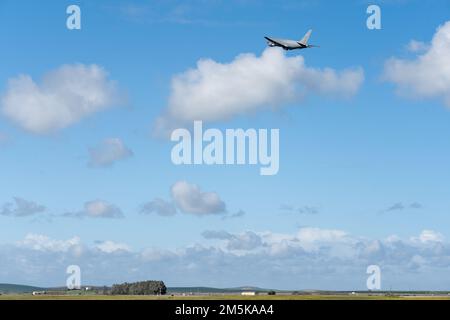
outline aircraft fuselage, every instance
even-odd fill
[[[267,40],[267,44],[271,47],[280,47],[286,50],[288,50],[303,49],[308,48],[308,46],[297,41],[284,39],[279,39],[267,37],[264,38]]]

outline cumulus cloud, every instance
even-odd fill
[[[403,239],[394,235],[383,239],[372,239],[350,234],[342,230],[333,230],[308,227],[291,233],[281,233],[249,231],[234,233],[210,230],[203,233],[206,243],[199,243],[174,249],[149,247],[134,251],[126,244],[108,240],[96,242],[92,245],[83,244],[80,238],[74,237],[64,240],[52,239],[45,235],[29,234],[23,240],[10,244],[0,244],[0,277],[11,282],[62,285],[59,281],[64,278],[67,265],[76,264],[83,268],[83,282],[98,285],[135,281],[148,278],[148,270],[152,270],[152,278],[164,280],[170,286],[205,286],[228,287],[250,284],[263,287],[296,290],[308,288],[335,290],[350,290],[365,289],[367,265],[378,264],[382,270],[384,282],[395,289],[436,290],[448,290],[448,281],[443,281],[450,271],[450,245],[438,231],[425,230],[417,236]]]
[[[194,184],[190,184],[185,181],[178,181],[171,187],[171,195],[177,207],[183,212],[202,216],[212,214],[218,214],[226,212],[226,204],[223,202],[218,194],[214,192],[205,192],[200,189],[200,187]]]
[[[348,234],[342,230],[324,229],[308,227],[300,229],[297,235],[298,240],[304,243],[322,243],[338,241],[343,241],[348,238]]]
[[[429,49],[429,45],[423,42],[415,40],[411,40],[408,44],[407,47],[408,51],[415,53],[418,53],[426,51]]]
[[[64,214],[63,216],[68,217],[85,218],[83,217],[94,218],[123,218],[124,216],[122,210],[118,207],[105,201],[101,200],[92,200],[94,201],[89,201],[84,204],[83,210],[76,212],[69,212]]]
[[[199,60],[196,67],[176,76],[172,80],[172,89],[167,107],[156,123],[156,132],[163,132],[175,126],[196,120],[211,121],[217,121],[226,120],[236,116],[254,113],[261,110],[276,109],[286,104],[300,101],[307,93],[331,96],[348,97],[354,95],[360,87],[364,79],[364,74],[361,68],[338,71],[330,68],[318,69],[307,67],[302,56],[287,57],[282,50],[274,48],[267,48],[260,57],[253,54],[242,54],[238,56],[230,63],[221,63],[208,59]]]
[[[440,243],[444,241],[444,236],[441,234],[432,230],[423,230],[419,236],[418,237],[414,237],[413,236],[412,241],[417,241],[421,243]]]
[[[148,262],[160,262],[169,261],[173,259],[176,259],[178,256],[177,252],[174,252],[170,250],[151,247],[152,248],[146,248],[142,250],[139,254],[139,256],[143,261]]]
[[[258,233],[251,231],[247,231],[237,234],[233,234],[223,231],[208,230],[203,232],[202,235],[205,239],[212,240],[219,240],[224,241],[225,245],[221,248],[232,251],[249,250],[253,250],[259,248],[270,251],[274,255],[281,253],[288,248],[298,247],[305,251],[314,252],[329,245],[334,242],[336,248],[341,244],[345,244],[350,245],[354,244],[356,240],[351,238],[348,234],[340,230],[332,230],[306,227],[300,229],[297,234],[290,235],[284,234],[277,234],[270,232],[264,232]]]
[[[105,253],[127,252],[131,251],[130,247],[127,244],[114,242],[109,240],[105,241],[98,241],[95,247],[99,250]]]
[[[15,197],[12,202],[5,203],[0,210],[0,215],[8,216],[21,217],[25,217],[35,215],[46,211],[46,207],[35,202],[24,199],[19,197]]]
[[[155,198],[154,200],[149,202],[142,205],[140,211],[143,214],[150,214],[155,213],[162,216],[173,216],[177,214],[177,210],[174,204],[170,202],[164,200],[160,198]]]
[[[245,232],[232,238],[229,242],[227,247],[231,250],[252,250],[261,246],[262,246],[262,240],[260,236],[253,232],[249,231]]]
[[[249,251],[257,248],[263,246],[263,241],[260,235],[259,235],[251,231],[247,231],[240,234],[232,235],[229,239],[226,247],[228,250]]]
[[[414,59],[402,59],[393,57],[386,62],[384,72],[384,78],[388,81],[393,83],[397,86],[397,90],[400,95],[410,98],[435,98],[443,100],[446,106],[450,107],[450,66],[447,59],[450,55],[450,20],[438,28],[428,48],[420,47],[426,51]]]
[[[18,242],[18,246],[31,249],[37,251],[65,252],[67,252],[72,249],[77,249],[75,250],[80,251],[81,243],[81,239],[78,237],[74,237],[70,239],[66,240],[56,240],[52,239],[47,236],[43,235],[30,233],[26,235],[24,240]]]
[[[189,183],[185,181],[178,181],[171,186],[170,193],[171,200],[167,201],[160,198],[156,198],[149,202],[143,204],[140,208],[140,214],[155,214],[168,217],[174,216],[179,212],[198,216],[217,215],[222,214],[222,219],[237,218],[244,216],[245,212],[241,210],[235,213],[227,215],[227,211],[225,202],[221,200],[220,196],[215,192],[210,192],[202,191],[198,185]]]
[[[75,65],[64,65],[44,75],[41,82],[35,82],[30,75],[22,75],[9,79],[6,91],[1,97],[0,103],[1,113],[12,121],[26,130],[38,134],[44,134],[68,127],[88,116],[117,104],[121,101],[115,82],[108,79],[108,74],[101,66],[93,65],[73,64]]]
[[[98,146],[89,149],[89,157],[90,155],[89,165],[93,167],[106,167],[110,166],[116,162],[130,157],[133,155],[133,152],[123,143],[121,139],[115,138],[104,139]]]

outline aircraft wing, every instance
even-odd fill
[[[263,37],[267,40],[285,49],[288,49],[287,46],[276,40],[268,37]]]

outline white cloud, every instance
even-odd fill
[[[226,206],[217,193],[213,192],[203,192],[197,185],[189,183],[185,181],[178,181],[171,187],[171,195],[175,203],[180,210],[186,213],[189,213],[201,216],[204,215],[225,213],[226,209]]]
[[[24,199],[19,197],[15,197],[12,202],[5,203],[0,210],[0,215],[20,217],[32,216],[33,215],[44,212],[46,209],[46,207],[35,202]]]
[[[219,63],[210,59],[199,60],[196,67],[172,78],[172,89],[167,108],[156,123],[156,132],[163,132],[177,125],[196,120],[211,121],[225,120],[237,116],[256,112],[261,110],[276,109],[288,103],[299,101],[308,93],[347,97],[354,95],[358,90],[364,79],[364,74],[361,68],[351,69],[338,72],[330,68],[318,69],[307,67],[302,56],[288,57],[282,51],[275,48],[267,48],[260,57],[250,54],[242,54],[238,56],[230,63]]]
[[[295,233],[276,234],[271,232],[246,231],[241,233],[209,231],[202,234],[205,238],[215,240],[174,249],[149,247],[137,251],[131,250],[127,244],[110,241],[98,242],[92,245],[84,245],[78,237],[65,240],[56,240],[43,235],[29,234],[23,240],[13,244],[0,244],[0,277],[10,282],[60,285],[64,279],[66,267],[71,264],[78,264],[83,269],[83,282],[100,285],[147,279],[151,269],[152,278],[164,280],[170,286],[205,286],[230,287],[250,284],[270,288],[288,288],[297,290],[307,288],[331,290],[352,290],[365,289],[366,271],[367,265],[378,264],[383,272],[383,282],[396,289],[435,290],[448,290],[447,276],[450,271],[450,243],[443,241],[436,231],[424,230],[420,235],[406,240],[398,237],[389,237],[385,239],[369,239],[349,234],[341,230],[331,230],[315,228],[303,228]]]
[[[52,239],[47,236],[38,234],[27,234],[24,240],[18,242],[19,246],[27,248],[38,251],[64,252],[67,252],[73,248],[77,248],[81,246],[81,239],[78,237],[74,237],[70,239],[66,240],[56,240]]]
[[[130,247],[126,244],[122,243],[118,243],[111,241],[107,241],[99,242],[95,247],[99,250],[105,253],[128,252],[131,251]]]
[[[110,166],[117,161],[125,159],[131,157],[133,153],[123,142],[121,139],[115,138],[106,139],[100,144],[94,148],[89,149],[90,160],[89,161],[89,165],[95,167],[105,167]]]
[[[420,237],[414,238],[411,239],[414,241],[418,241],[425,244],[430,243],[434,243],[443,242],[444,240],[444,236],[441,234],[432,230],[423,230],[419,236]]]
[[[310,243],[315,242],[319,243],[326,242],[336,242],[344,240],[347,238],[347,233],[343,231],[339,230],[334,230],[314,228],[306,227],[308,228],[301,228],[298,233],[297,238],[302,242]]]
[[[428,49],[422,55],[418,55],[415,59],[411,60],[395,58],[391,58],[386,62],[384,72],[384,79],[397,85],[397,90],[400,95],[411,98],[435,98],[442,99],[447,106],[450,107],[450,65],[447,60],[450,55],[450,20],[440,27],[439,27],[434,36]]]
[[[415,40],[411,40],[408,44],[407,47],[408,51],[415,53],[423,52],[428,50],[430,48],[429,45],[423,42]]]
[[[9,79],[7,89],[0,99],[1,111],[5,116],[21,127],[33,133],[44,134],[65,128],[92,114],[110,107],[121,102],[115,83],[109,80],[107,73],[104,69],[96,65],[74,64],[76,65],[64,65],[44,75],[40,83],[35,82],[29,75],[22,75]]]
[[[244,216],[245,212],[241,210],[232,214],[228,214],[226,204],[216,192],[208,192],[202,191],[198,185],[192,184],[185,181],[178,181],[171,186],[170,193],[171,200],[167,201],[160,198],[156,198],[142,205],[139,210],[141,214],[155,214],[168,217],[174,216],[180,212],[199,216],[216,215],[222,214],[222,219],[237,218]]]
[[[230,240],[227,246],[228,250],[242,250],[247,251],[255,249],[261,247],[263,243],[261,237],[257,234],[254,232],[250,231],[246,231],[246,232],[236,235],[231,239]]]
[[[141,207],[140,212],[144,214],[150,214],[155,213],[162,216],[172,216],[176,215],[177,211],[177,210],[174,204],[172,203],[159,198],[155,198],[154,200],[147,203],[146,203]]]
[[[308,227],[299,229],[298,233],[293,235],[285,234],[276,234],[269,232],[262,235],[264,242],[268,248],[270,254],[276,256],[288,254],[292,252],[302,252],[308,254],[326,254],[328,258],[344,258],[348,259],[355,258],[356,251],[354,247],[362,240],[355,237],[352,237],[342,230],[324,229]]]
[[[255,249],[259,247],[263,244],[261,236],[256,233],[251,231],[247,231],[239,234],[231,234],[225,231],[221,231],[207,230],[202,233],[202,236],[206,239],[226,240],[226,249],[233,251],[247,251]]]
[[[156,248],[146,248],[140,253],[140,257],[145,261],[155,262],[162,261],[175,258],[177,257],[177,254],[169,250]]]
[[[75,217],[82,218],[86,217],[93,218],[123,218],[124,216],[122,210],[118,207],[105,201],[101,200],[95,200],[84,203],[84,209],[80,211],[76,212],[69,212],[64,214],[64,216],[69,217]]]

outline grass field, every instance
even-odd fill
[[[450,296],[427,296],[423,295],[419,296],[395,296],[373,295],[280,295],[270,296],[266,295],[254,296],[228,295],[209,295],[187,296],[172,296],[168,295],[164,296],[121,296],[99,295],[46,295],[34,296],[30,294],[18,294],[14,295],[1,295],[0,300],[250,300],[248,301],[255,300],[450,300]]]

